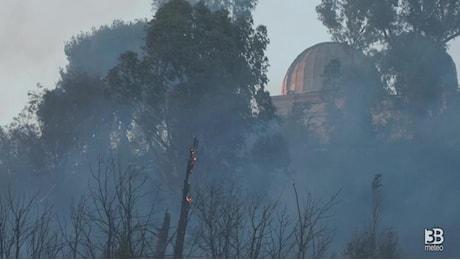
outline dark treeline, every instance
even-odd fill
[[[332,61],[322,74],[328,90],[327,117],[322,126],[327,142],[321,141],[312,132],[305,115],[311,104],[295,103],[286,117],[279,117],[266,89],[268,61],[265,52],[269,40],[265,26],[255,26],[251,14],[258,1],[153,1],[154,17],[149,21],[117,22],[74,37],[66,45],[65,52],[69,62],[55,88],[30,92],[30,102],[11,124],[0,128],[0,257],[92,258],[173,257],[183,182],[189,150],[193,136],[199,139],[198,160],[191,178],[191,211],[185,237],[183,257],[202,258],[281,258],[340,257],[365,258],[424,257],[422,229],[437,226],[450,230],[459,229],[457,160],[460,124],[456,111],[460,108],[455,65],[447,52],[447,43],[458,35],[459,4],[454,1],[322,1],[316,10],[335,41],[347,43],[355,52],[364,52],[369,66],[345,67]],[[445,243],[446,251],[439,257],[459,255],[454,246],[460,239],[451,233]],[[344,100],[343,106],[337,106],[337,100]]]

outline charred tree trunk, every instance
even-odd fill
[[[174,258],[178,259],[183,257],[183,249],[185,233],[188,220],[188,216],[192,200],[189,194],[190,190],[189,176],[192,174],[194,165],[197,159],[195,155],[195,152],[198,147],[198,142],[196,136],[194,139],[192,148],[190,148],[189,158],[187,166],[186,175],[184,180],[184,184],[182,197],[181,208],[180,216],[178,226],[176,241],[174,252]]]
[[[162,259],[166,258],[165,257],[166,248],[168,243],[168,238],[170,223],[170,215],[166,210],[163,223],[160,231],[159,234],[157,245],[155,258]]]
[[[372,191],[373,199],[372,210],[371,243],[372,250],[373,256],[377,257],[378,250],[377,235],[377,227],[379,223],[380,219],[382,202],[380,191],[382,185],[381,183],[381,179],[382,175],[381,174],[377,174],[376,176],[375,174],[372,184]]]

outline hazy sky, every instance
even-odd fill
[[[59,77],[58,71],[60,67],[64,67],[67,63],[64,52],[64,43],[81,31],[90,31],[92,27],[98,27],[104,24],[111,24],[113,20],[118,19],[126,21],[152,17],[151,6],[151,0],[33,0],[1,0],[0,18],[0,125],[10,122],[12,118],[20,112],[27,100],[27,91],[35,89],[37,82],[47,88],[53,88]],[[256,24],[263,24],[267,26],[271,43],[267,51],[271,66],[268,75],[270,80],[268,88],[272,95],[279,95],[284,74],[290,64],[300,52],[312,45],[329,39],[326,29],[318,20],[314,8],[321,0],[260,0],[254,15]],[[460,43],[458,39],[451,47],[450,52],[457,64],[460,64]]]

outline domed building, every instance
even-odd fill
[[[321,94],[327,90],[325,85],[325,71],[328,65],[333,61],[338,61],[342,67],[349,67],[355,65],[362,65],[366,63],[366,57],[361,53],[356,52],[350,47],[343,43],[331,42],[320,43],[308,48],[298,55],[289,67],[282,84],[282,96],[271,96],[278,109],[279,114],[283,115],[287,114],[294,100],[298,101],[321,102]]]
[[[326,66],[333,60],[338,60],[342,66],[349,66],[357,62],[363,63],[364,55],[356,52],[348,46],[346,44],[334,42],[327,42],[323,43],[320,43],[308,48],[300,54],[297,57],[290,66],[283,81],[282,91],[282,95],[311,93],[320,91],[324,88],[323,77]]]
[[[290,114],[294,104],[306,104],[304,114],[304,124],[317,135],[322,142],[328,142],[325,125],[326,107],[326,100],[331,89],[328,83],[326,74],[329,66],[337,63],[343,69],[359,66],[369,65],[365,55],[355,51],[345,43],[329,42],[320,43],[308,48],[298,55],[288,69],[282,84],[282,95],[278,96],[272,96],[272,100],[277,109],[278,115],[285,116]],[[335,100],[336,104],[339,109],[343,104],[344,100]]]
[[[346,135],[346,131],[355,132],[360,129],[350,129],[351,125],[363,126],[364,122],[355,120],[361,120],[365,117],[371,117],[369,122],[376,131],[385,127],[390,120],[394,119],[399,122],[409,121],[393,106],[394,99],[389,96],[379,96],[379,100],[371,100],[380,88],[371,88],[378,85],[369,81],[379,77],[374,65],[364,54],[353,49],[344,43],[332,42],[323,42],[310,47],[298,55],[289,67],[282,84],[282,95],[272,96],[272,100],[277,109],[278,115],[283,116],[297,113],[296,120],[302,120],[308,131],[318,138],[321,143],[329,143],[330,132],[338,129]],[[445,53],[430,65],[433,75],[440,75],[440,82],[444,89],[442,96],[437,100],[443,103],[436,112],[429,109],[429,113],[442,113],[446,108],[447,99],[454,91],[458,91],[458,84],[455,64],[449,54]],[[404,131],[405,127],[403,125],[392,130],[391,139],[411,139],[412,134]],[[330,116],[331,107],[341,111],[341,116]],[[369,103],[377,104],[381,107],[377,112],[372,109]],[[344,93],[348,95],[340,95]]]

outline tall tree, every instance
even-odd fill
[[[210,11],[202,2],[192,6],[186,0],[172,0],[160,7],[147,29],[145,46],[141,55],[129,52],[121,56],[119,65],[109,72],[107,77],[111,93],[119,100],[135,106],[137,111],[132,114],[133,133],[138,133],[133,138],[137,138],[153,157],[156,168],[168,183],[180,184],[180,163],[186,156],[182,150],[191,136],[195,135],[201,140],[203,160],[209,162],[203,172],[214,175],[221,173],[239,172],[245,159],[244,155],[247,136],[256,131],[261,131],[266,122],[274,118],[274,109],[268,93],[265,89],[268,60],[264,53],[268,41],[266,28],[262,26],[254,27],[251,17],[232,20],[227,10]],[[218,177],[225,178],[225,174]]]
[[[36,114],[40,128],[40,140],[44,148],[49,170],[54,168],[60,171],[64,170],[65,165],[72,165],[81,164],[80,160],[94,157],[99,153],[104,153],[118,143],[124,137],[119,130],[125,130],[118,123],[123,110],[123,106],[116,106],[107,98],[103,79],[110,68],[116,65],[119,55],[128,50],[139,51],[145,33],[144,28],[147,22],[141,21],[130,23],[125,23],[116,20],[111,26],[102,26],[89,33],[81,33],[73,37],[65,46],[65,53],[69,62],[65,69],[60,72],[61,78],[54,89],[46,89],[30,100],[30,104],[36,105]],[[72,158],[72,163],[68,163],[68,158]]]
[[[440,0],[433,1],[423,0],[387,0],[377,1],[349,0],[322,0],[321,4],[316,7],[320,19],[329,30],[334,40],[347,43],[353,47],[371,53],[388,88],[393,90],[397,94],[394,101],[398,106],[413,114],[428,116],[438,113],[443,110],[443,98],[453,93],[457,88],[457,82],[455,66],[447,51],[447,43],[459,35],[458,22],[460,18],[460,2]]]

